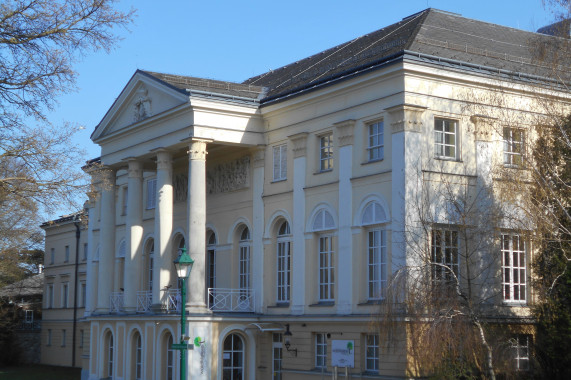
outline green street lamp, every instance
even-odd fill
[[[194,263],[194,261],[187,253],[186,248],[182,248],[181,254],[174,262],[178,277],[181,281],[181,337],[180,344],[173,344],[172,348],[175,349],[180,350],[180,380],[186,380],[186,354],[188,347],[185,328],[185,314],[186,292],[186,280],[188,279]]]

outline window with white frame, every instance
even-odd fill
[[[69,285],[70,284],[66,282],[64,282],[66,283],[62,283],[62,292],[61,307],[63,308],[67,308],[68,306]]]
[[[504,301],[523,303],[526,301],[526,252],[525,243],[521,236],[514,234],[502,234],[501,238],[502,262],[502,273],[503,297]]]
[[[248,294],[246,291],[250,289],[250,243],[251,245],[249,229],[245,226],[242,231],[240,236],[239,249],[239,286],[240,290],[245,292],[244,295]]]
[[[48,308],[49,309],[54,307],[54,285],[51,283],[47,285],[47,291],[46,304],[46,308]]]
[[[122,215],[126,215],[127,214],[128,196],[128,187],[126,186],[125,185],[122,189]]]
[[[384,157],[384,121],[378,121],[367,126],[368,132],[368,138],[367,151],[368,161],[373,161],[382,160]]]
[[[283,145],[273,146],[273,180],[276,181],[287,180],[287,144],[281,144]]]
[[[334,301],[334,287],[335,283],[334,272],[334,255],[333,244],[331,235],[321,235],[319,238],[319,254],[318,252],[319,260],[319,301]]]
[[[108,331],[107,342],[107,372],[107,376],[111,378],[113,377],[114,361],[113,362],[114,352],[114,347],[113,336],[110,331],[109,333]]]
[[[84,280],[80,285],[80,296],[79,307],[85,307],[86,305],[86,283]]]
[[[175,380],[175,367],[174,365],[175,351],[172,347],[173,343],[173,338],[171,334],[168,334],[168,337],[166,339],[166,379],[169,380]]]
[[[439,118],[435,118],[434,125],[434,135],[435,157],[440,158],[454,159],[458,158],[459,138],[458,122],[454,120]]]
[[[64,262],[69,262],[70,256],[70,248],[69,246],[65,246],[65,258]]]
[[[281,374],[282,356],[282,334],[278,333],[273,333],[272,338],[272,371],[273,375],[272,380],[281,380],[282,378]]]
[[[458,260],[459,238],[457,230],[444,228],[438,229],[436,228],[431,231],[431,263],[432,269],[431,273],[433,282],[456,285],[459,266]]]
[[[143,365],[142,360],[142,342],[141,335],[137,333],[135,340],[136,340],[135,351],[135,378],[136,380],[140,380],[143,378],[142,373],[142,369]]]
[[[221,377],[225,380],[244,380],[245,378],[244,370],[245,364],[245,357],[244,343],[241,337],[237,334],[230,334],[224,339],[223,348],[223,359],[222,366],[223,372]]]
[[[518,370],[529,370],[529,357],[530,335],[517,335],[510,339],[512,352],[515,364],[515,368]]]
[[[61,347],[65,347],[66,345],[67,335],[67,331],[64,329],[62,329],[61,334]]]
[[[315,336],[315,367],[321,369],[326,368],[327,362],[327,341],[326,334],[322,333],[316,333]]]
[[[50,250],[50,264],[54,264],[55,258],[55,250],[56,249],[52,248]]]
[[[386,233],[385,229],[377,225],[387,222],[387,216],[382,206],[377,201],[371,201],[365,207],[362,214],[361,225],[367,228],[366,232],[367,240],[367,296],[369,300],[378,300],[382,298],[387,279],[387,250]]]
[[[154,276],[153,278],[154,266],[154,240],[152,240],[148,242],[147,266],[147,273],[148,285],[147,289],[152,292],[153,288],[153,284]]]
[[[83,348],[84,344],[85,335],[84,330],[80,330],[80,334],[79,345],[80,348]]]
[[[380,352],[379,345],[379,335],[375,334],[368,334],[365,338],[365,371],[376,372],[379,370],[379,356]]]
[[[333,133],[329,133],[319,137],[319,165],[320,171],[328,171],[333,169]]]
[[[504,127],[503,130],[503,157],[504,165],[509,166],[516,167],[520,167],[523,165],[524,153],[524,134],[523,130],[514,128]]]
[[[146,209],[154,209],[156,206],[157,186],[157,182],[156,178],[152,179],[147,180],[147,196]]]
[[[277,255],[276,259],[277,263],[276,267],[277,271],[276,280],[277,278],[277,303],[289,303],[290,299],[290,287],[291,265],[291,235],[289,223],[285,220],[279,227],[277,235],[277,244],[276,251]]]

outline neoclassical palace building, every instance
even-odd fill
[[[469,19],[430,8],[384,28],[286,66],[237,83],[137,70],[93,132],[92,140],[101,147],[101,157],[85,166],[94,184],[87,205],[88,220],[85,303],[81,331],[83,376],[87,379],[179,379],[179,352],[171,346],[181,340],[180,311],[186,308],[185,333],[193,348],[187,351],[187,379],[323,379],[338,374],[347,378],[403,378],[411,376],[407,334],[398,335],[396,348],[384,351],[376,324],[392,274],[416,261],[403,233],[417,208],[424,181],[437,182],[444,176],[452,183],[482,186],[490,182],[493,163],[517,166],[524,147],[526,124],[502,134],[483,133],[496,119],[478,114],[466,106],[465,92],[496,93],[504,84],[510,88],[504,98],[515,113],[528,114],[530,93],[526,87],[541,81],[529,49],[530,38],[554,38]],[[498,263],[497,279],[484,287],[497,289],[497,295],[486,298],[500,311],[526,318],[533,295],[530,286],[529,249],[516,234],[506,230],[502,236],[504,257],[522,257]],[[458,252],[461,243],[450,221],[436,217],[432,233],[432,259],[460,274]],[[185,248],[194,261],[187,287],[186,305],[181,304],[180,285],[173,262]],[[516,339],[517,365],[527,366],[527,336]],[[555,93],[559,102],[570,104],[569,92]],[[58,349],[53,330],[49,350]],[[504,275],[510,271],[523,275],[516,278]],[[51,249],[49,232],[45,249]],[[51,268],[46,261],[46,279]]]

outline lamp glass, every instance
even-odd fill
[[[186,248],[182,248],[182,253],[174,262],[176,268],[177,274],[180,279],[188,278],[192,269],[193,263],[194,265],[194,261],[187,253]]]

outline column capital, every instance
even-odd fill
[[[258,146],[260,147],[256,147],[253,151],[252,157],[253,161],[253,167],[256,168],[263,167],[265,162],[264,157],[265,159],[265,146]]]
[[[157,155],[157,169],[160,170],[171,170],[172,168],[172,153],[164,148],[161,148],[155,151]]]
[[[343,121],[332,124],[337,128],[338,132],[339,146],[353,145],[353,132],[356,121],[352,119],[347,120]]]
[[[128,165],[128,178],[141,178],[143,173],[142,166],[142,162],[135,158],[129,158],[127,159]]]
[[[496,122],[497,122],[497,118],[495,118],[483,115],[471,115],[470,120],[474,125],[474,135],[476,141],[492,141],[493,136],[494,132],[493,127]]]
[[[206,156],[207,152],[206,148],[207,144],[213,141],[209,139],[204,139],[190,138],[189,141],[189,149],[187,152],[189,155],[189,160],[206,160]]]
[[[422,128],[422,117],[424,113],[428,108],[428,107],[411,104],[401,104],[399,105],[387,108],[386,111],[391,115],[392,119],[391,125],[392,129],[392,133],[405,132],[416,132],[420,133]]]
[[[297,158],[302,157],[306,155],[306,148],[308,132],[303,132],[292,135],[288,136],[288,137],[293,144],[293,148],[294,158]]]

